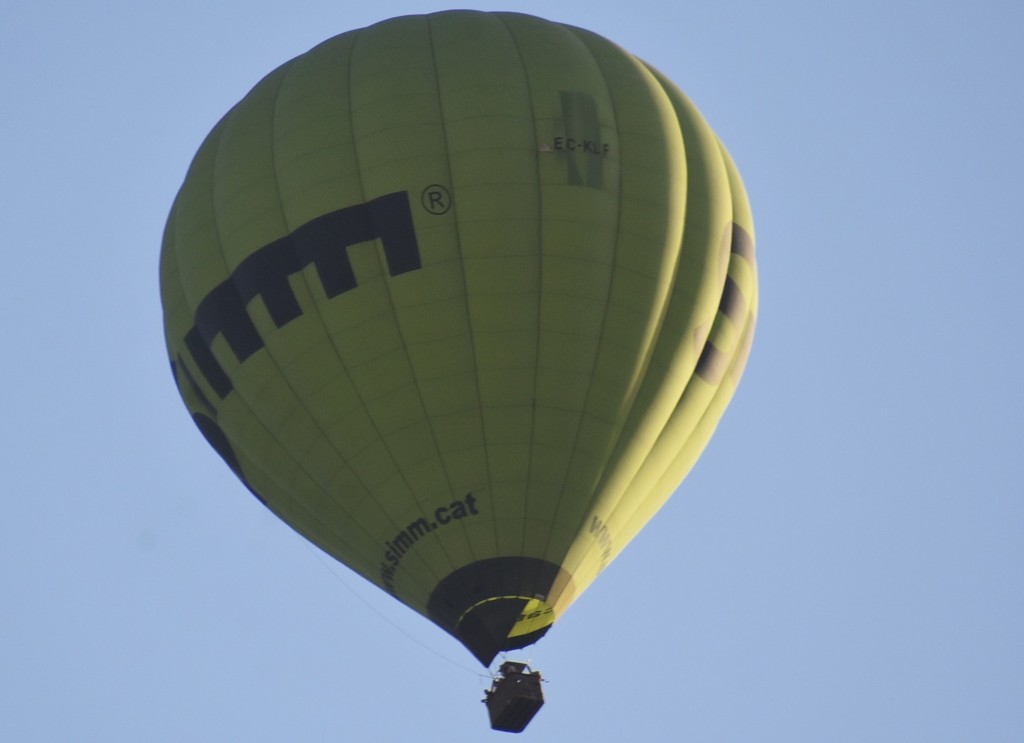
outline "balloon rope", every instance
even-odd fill
[[[312,545],[302,540],[303,544],[315,555],[317,559],[331,575],[365,606],[392,627],[411,641],[425,650],[460,669],[472,674],[478,678],[493,679],[490,673],[484,674],[453,659],[432,648],[411,634],[384,614],[351,586],[335,569],[335,565],[327,561],[322,553]]]

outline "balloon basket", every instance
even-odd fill
[[[483,701],[488,709],[492,729],[499,731],[518,733],[523,731],[544,703],[540,672],[531,671],[525,663],[506,661],[500,667],[498,676],[494,679],[491,689],[486,691]]]

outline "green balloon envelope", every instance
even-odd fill
[[[270,73],[216,125],[197,153],[168,218],[161,256],[161,288],[168,350],[178,390],[201,431],[250,490],[282,520],[330,555],[454,635],[486,666],[501,651],[535,642],[625,546],[679,485],[708,441],[735,388],[749,353],[758,302],[752,220],[743,184],[722,145],[687,98],[656,70],[594,33],[524,15],[455,11],[398,18],[330,39]]]

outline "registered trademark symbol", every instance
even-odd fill
[[[451,207],[452,199],[450,193],[444,186],[437,184],[432,184],[423,190],[421,197],[421,203],[424,209],[435,215],[441,215],[447,213]]]

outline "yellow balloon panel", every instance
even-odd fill
[[[200,148],[169,216],[160,264],[166,338],[176,382],[197,426],[249,489],[283,520],[318,546],[456,636],[486,665],[499,651],[534,643],[669,496],[706,444],[743,368],[757,310],[750,209],[734,166],[696,109],[671,83],[620,48],[589,32],[519,14],[454,11],[399,18],[330,39],[268,75],[217,125]]]

